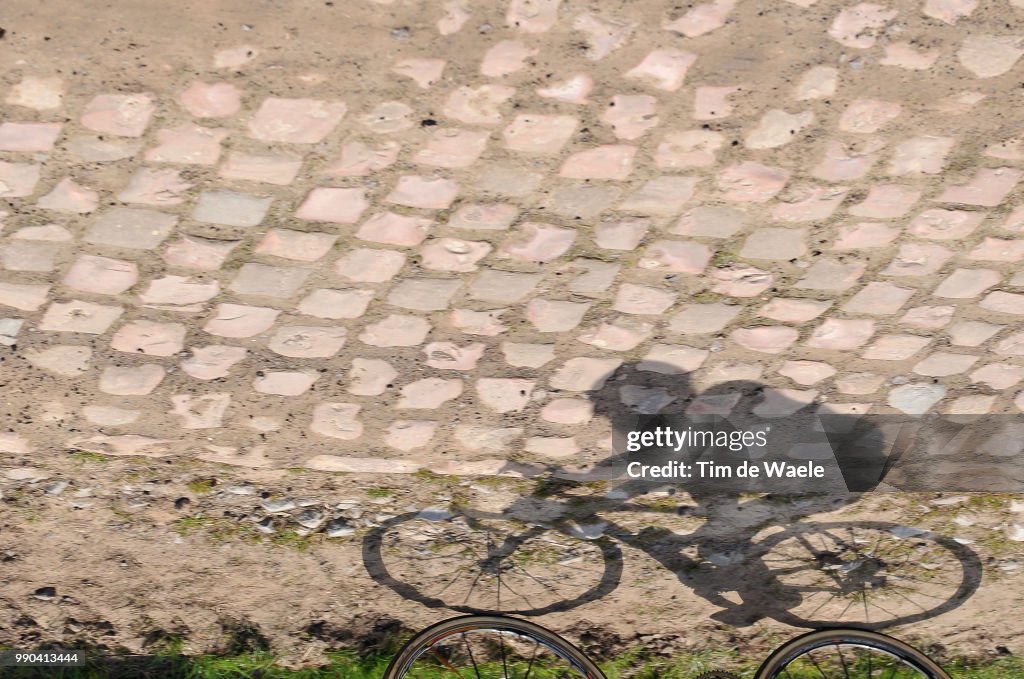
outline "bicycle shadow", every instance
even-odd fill
[[[529,541],[544,533],[573,534],[573,526],[590,518],[604,525],[600,543],[604,567],[598,580],[582,593],[543,605],[504,611],[535,615],[567,610],[602,597],[618,587],[623,570],[621,549],[609,538],[646,553],[697,595],[722,609],[711,617],[735,626],[746,626],[766,617],[804,628],[843,625],[877,629],[934,617],[960,606],[980,585],[981,567],[977,555],[967,547],[942,536],[879,521],[802,523],[805,517],[839,508],[878,488],[892,464],[890,440],[867,419],[840,409],[823,411],[807,392],[776,390],[752,380],[729,380],[700,391],[677,365],[648,360],[622,365],[586,393],[593,407],[593,421],[611,429],[614,453],[594,466],[591,477],[616,479],[604,498],[521,497],[504,514],[533,524],[528,530],[488,542],[474,563],[459,566],[501,573]],[[724,451],[734,464],[772,458],[828,465],[831,485],[815,478],[728,483],[720,479],[666,481],[630,478],[625,471],[630,460],[656,466],[670,459],[695,463],[711,456],[723,461],[723,451],[703,446],[648,446],[626,453],[628,434],[710,421],[727,432],[771,430],[771,450]],[[667,485],[689,500],[677,510],[703,521],[697,529],[678,534],[653,524],[635,532],[598,517],[602,509],[650,509],[634,500]],[[408,599],[465,612],[498,612],[459,604],[443,594],[432,595],[389,571],[381,548],[388,533],[413,517],[403,515],[365,536],[363,561],[372,578]],[[570,501],[573,509],[565,522],[551,522],[549,509],[563,510]],[[466,512],[468,528],[456,532],[465,541],[474,519]],[[567,475],[553,466],[547,471],[551,477]]]

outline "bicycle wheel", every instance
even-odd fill
[[[422,678],[431,679],[451,672],[464,679],[528,679],[532,673],[549,677],[581,677],[585,679],[605,679],[600,670],[583,652],[556,634],[536,624],[503,616],[486,616],[468,615],[442,621],[425,629],[408,642],[393,659],[384,674],[384,679]]]
[[[926,531],[880,522],[796,524],[768,537],[758,544],[764,576],[768,579],[761,594],[772,600],[796,600],[786,611],[772,611],[771,616],[782,622],[800,627],[837,626],[877,629],[924,620],[954,609],[975,592],[980,583],[981,565],[977,555],[970,549],[948,538]]]
[[[871,679],[950,679],[949,675],[935,662],[909,645],[893,638],[876,632],[854,629],[836,629],[812,632],[793,639],[772,653],[755,674],[755,679]]]
[[[621,550],[606,538],[591,541],[577,538],[557,529],[535,525],[531,526],[497,516],[485,515],[438,518],[411,513],[394,518],[367,534],[363,544],[364,563],[371,577],[404,597],[430,607],[444,607],[467,613],[508,613],[520,615],[537,615],[569,609],[605,595],[618,585],[623,567]]]

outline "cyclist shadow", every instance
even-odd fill
[[[813,401],[814,392],[773,389],[752,380],[728,380],[699,391],[678,367],[653,360],[623,365],[589,393],[595,419],[611,423],[614,454],[594,467],[595,475],[620,479],[605,497],[624,509],[648,509],[630,500],[666,487],[690,500],[676,511],[704,520],[696,530],[682,535],[651,525],[638,532],[608,526],[616,539],[648,554],[702,598],[723,609],[711,617],[735,626],[746,626],[766,617],[803,626],[817,626],[850,620],[808,619],[792,612],[818,593],[779,581],[794,574],[794,564],[774,569],[753,538],[770,526],[781,526],[768,541],[775,546],[790,541],[806,546],[806,568],[864,571],[851,575],[844,570],[842,582],[829,571],[831,596],[856,595],[858,588],[878,587],[886,564],[850,567],[842,538],[829,534],[824,545],[811,547],[802,518],[846,506],[880,485],[894,460],[887,455],[892,442],[867,419],[838,407],[829,408]],[[710,463],[731,457],[733,471],[744,459],[753,465],[769,459],[826,466],[830,481],[810,478],[745,481],[714,479],[638,480],[623,473],[629,460],[657,466],[671,460]],[[729,431],[769,431],[767,449],[745,448],[739,451],[707,446],[652,446],[626,453],[629,434],[668,427],[680,431],[695,422],[710,422]],[[898,618],[901,623],[920,620],[956,607],[977,588],[981,568],[973,551],[937,536],[943,548],[961,562],[963,582],[948,602],[928,605]],[[889,523],[827,524],[848,531],[889,531]]]

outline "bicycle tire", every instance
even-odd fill
[[[588,679],[606,679],[600,669],[578,648],[557,634],[537,624],[501,615],[467,615],[444,620],[424,629],[407,642],[389,664],[383,675],[383,679],[402,679],[413,663],[437,642],[449,636],[472,630],[510,632],[530,639],[544,646],[571,664]]]
[[[754,679],[778,679],[793,661],[811,651],[832,645],[845,644],[873,649],[896,657],[920,672],[924,673],[927,679],[951,679],[949,675],[936,663],[924,654],[906,643],[878,632],[853,628],[843,628],[815,631],[799,636],[782,645],[767,658],[754,675]]]

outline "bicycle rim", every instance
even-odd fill
[[[425,629],[408,642],[390,663],[384,674],[384,679],[435,679],[452,675],[466,679],[527,679],[539,675],[588,679],[605,679],[600,670],[582,651],[553,632],[533,623],[503,616],[487,616],[469,615],[445,620]]]
[[[812,632],[793,639],[778,649],[764,662],[755,675],[755,679],[950,679],[949,675],[935,662],[906,643],[880,633],[855,629],[839,629]]]

